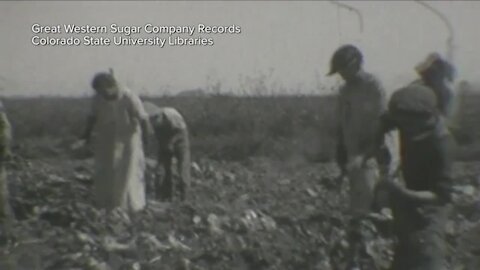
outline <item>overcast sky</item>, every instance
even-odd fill
[[[137,92],[161,94],[165,90],[175,93],[183,90],[206,87],[212,82],[221,81],[223,90],[239,91],[246,76],[255,77],[272,72],[266,85],[274,90],[281,87],[294,91],[313,92],[318,84],[331,85],[337,82],[338,77],[326,77],[331,55],[338,46],[345,43],[356,43],[365,54],[366,69],[377,74],[389,91],[416,78],[412,68],[431,51],[446,52],[447,30],[438,18],[417,3],[406,1],[382,1],[343,2],[359,9],[363,13],[364,29],[360,31],[358,19],[354,13],[326,1],[194,1],[188,2],[150,1],[80,1],[62,2],[58,1],[14,2],[0,2],[0,31],[2,38],[0,45],[0,87],[5,95],[16,94],[26,95],[31,94],[89,95],[91,91],[89,84],[94,73],[113,67],[118,78]],[[193,37],[210,37],[214,39],[214,46],[163,47],[154,46],[144,47],[113,46],[99,47],[80,46],[64,47],[55,46],[45,47],[31,45],[32,27],[36,23],[44,25],[83,24],[108,26],[112,24],[142,26],[149,22],[155,25],[237,25],[241,27],[241,35],[202,35],[195,33]],[[439,1],[430,3],[449,18],[455,30],[455,46],[454,63],[458,67],[460,78],[476,81],[480,76],[480,55],[475,49],[479,48],[480,3],[473,1]],[[50,34],[51,38],[71,35],[61,35]],[[169,35],[160,35],[163,39]]]

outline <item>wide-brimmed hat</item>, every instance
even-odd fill
[[[442,59],[442,58],[439,53],[435,52],[431,53],[422,61],[415,66],[415,70],[420,74],[423,73],[432,67],[437,61],[441,61]]]

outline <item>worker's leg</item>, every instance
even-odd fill
[[[371,213],[375,195],[375,188],[379,178],[379,170],[376,161],[372,158],[364,162],[360,156],[358,156],[348,163],[348,176],[350,187],[350,211],[352,215],[356,216],[360,215],[361,216]]]
[[[450,204],[449,206],[425,206],[420,210],[427,224],[427,226],[415,234],[414,238],[416,247],[413,248],[419,251],[418,252],[419,257],[415,269],[430,270],[442,270],[447,269],[446,255],[447,253],[447,247],[445,231],[445,225],[448,219],[448,216],[451,210]]]
[[[448,269],[446,258],[446,244],[443,233],[438,231],[427,228],[428,229],[406,233],[399,237],[397,245],[394,250],[394,259],[390,270],[441,270]]]
[[[451,205],[434,205],[412,206],[405,203],[401,200],[394,197],[392,203],[392,207],[394,219],[393,224],[397,242],[391,270],[440,270],[449,269],[447,263],[447,245],[445,237],[445,225],[452,210]]]
[[[349,224],[348,235],[350,246],[349,256],[351,260],[350,266],[359,265],[359,260],[367,240],[364,236],[361,228],[363,220],[372,210],[375,194],[375,186],[379,177],[378,167],[376,163],[372,158],[364,162],[361,156],[357,156],[350,160],[347,167],[350,186],[350,211],[351,219]]]
[[[159,155],[159,159],[161,159],[161,163],[163,164],[164,170],[164,175],[162,183],[159,190],[157,192],[161,194],[161,199],[168,200],[172,200],[173,194],[172,172],[172,168],[173,162],[172,163],[173,155],[169,151],[165,151],[161,150]]]

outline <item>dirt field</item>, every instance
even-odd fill
[[[88,102],[82,100],[9,100],[5,103],[16,132],[15,155],[8,167],[12,206],[18,221],[10,227],[16,237],[1,248],[0,269],[136,269],[226,269],[258,270],[265,269],[343,269],[348,260],[346,256],[346,211],[348,186],[336,178],[338,170],[331,162],[333,136],[327,128],[332,123],[328,121],[333,106],[330,99],[298,98],[267,100],[256,97],[243,102],[227,97],[197,101],[186,99],[157,100],[156,104],[172,104],[185,113],[192,130],[194,160],[191,196],[188,203],[157,203],[149,192],[149,204],[146,210],[133,217],[119,211],[108,215],[91,207],[91,160],[86,152],[72,151],[69,147],[81,133]],[[475,161],[472,155],[469,161],[457,162],[456,170],[455,212],[448,223],[450,260],[455,269],[473,270],[480,269],[480,162]],[[389,219],[384,221],[365,222],[363,229],[372,236],[365,244],[367,253],[363,255],[367,269],[387,269],[391,259],[392,234]],[[214,104],[225,104],[220,109]],[[149,179],[153,177],[150,168]]]

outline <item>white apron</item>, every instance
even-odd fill
[[[139,98],[127,90],[123,89],[118,99],[109,101],[99,97],[94,97],[94,110],[97,120],[94,130],[94,139],[93,143],[95,164],[94,181],[94,195],[98,206],[110,210],[117,207],[132,211],[137,211],[143,209],[146,203],[145,194],[145,184],[144,180],[145,160],[142,144],[142,138],[140,120],[146,116]]]

